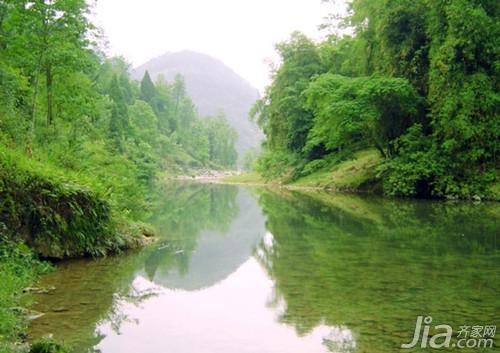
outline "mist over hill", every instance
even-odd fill
[[[177,73],[181,74],[185,80],[187,91],[202,116],[209,116],[214,115],[223,110],[229,122],[236,130],[238,134],[238,139],[236,146],[240,159],[246,149],[259,146],[263,135],[256,125],[248,120],[248,112],[259,96],[258,90],[253,87],[245,80],[219,60],[204,54],[190,51],[183,51],[174,53],[167,53],[151,60],[133,70],[131,77],[140,80],[147,69],[154,80],[161,74],[169,81],[172,81]]]

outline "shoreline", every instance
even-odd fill
[[[256,173],[250,173],[228,174],[222,175],[214,176],[198,176],[194,177],[186,176],[180,176],[170,179],[171,180],[214,184],[227,185],[233,185],[259,187],[276,188],[286,190],[324,192],[332,194],[336,193],[358,195],[366,195],[388,199],[405,200],[416,200],[446,202],[477,203],[499,203],[499,200],[491,199],[484,199],[478,200],[470,199],[448,198],[427,198],[386,196],[381,192],[352,188],[346,188],[331,186],[325,186],[296,184],[292,183],[288,184],[274,181],[265,181],[259,175],[256,179]],[[232,177],[244,179],[242,180],[231,180]],[[246,181],[245,177],[251,177]]]

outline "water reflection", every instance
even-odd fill
[[[199,190],[189,198],[189,203],[178,212],[179,217],[164,216],[159,224],[156,219],[157,227],[167,240],[166,248],[152,252],[146,261],[146,272],[148,279],[167,288],[190,290],[196,290],[214,285],[224,279],[250,258],[252,251],[265,233],[265,219],[260,208],[253,197],[246,191],[232,186],[208,185],[193,184],[191,187]],[[171,266],[162,262],[166,260],[178,259],[179,266]],[[183,236],[188,228],[192,231],[187,238]],[[201,202],[197,198],[201,198],[207,203]],[[197,225],[193,230],[192,223]],[[208,193],[208,198],[202,195]]]
[[[99,332],[107,337],[96,347],[103,352],[148,352],[169,351],[180,353],[205,352],[280,353],[325,352],[322,340],[330,334],[331,328],[324,326],[318,327],[308,334],[301,337],[297,336],[292,328],[285,325],[276,324],[276,313],[266,306],[273,284],[262,268],[254,259],[250,258],[226,279],[209,288],[199,291],[189,291],[165,289],[157,296],[137,307],[126,303],[121,307],[121,311],[138,320],[137,324],[128,322],[121,327],[119,336],[106,322],[98,327]],[[138,286],[147,287],[154,284],[143,278],[137,278]]]
[[[226,234],[235,217],[239,214],[239,205],[236,197],[238,193],[237,187],[231,186],[226,187],[218,185],[191,183],[175,183],[164,186],[162,192],[158,194],[155,204],[154,214],[150,221],[158,231],[161,243],[156,250],[149,255],[145,265],[145,270],[150,279],[155,278],[158,268],[168,269],[175,268],[180,275],[188,274],[190,257],[197,248],[198,242],[202,233],[211,232],[215,234]]]
[[[500,307],[497,297],[500,290],[498,229],[499,205],[445,204],[441,203],[388,200],[316,193],[282,192],[241,189],[233,186],[182,184],[164,189],[154,219],[162,240],[153,247],[133,254],[91,262],[80,261],[61,264],[59,271],[46,277],[41,285],[58,287],[49,295],[37,295],[35,309],[47,314],[31,324],[31,337],[51,332],[74,346],[76,352],[99,351],[104,353],[149,352],[167,351],[178,352],[256,353],[301,352],[398,352],[401,344],[411,340],[416,316],[430,314],[439,322],[454,326],[496,323]]]
[[[500,312],[499,244],[497,240],[499,209],[498,205],[445,204],[441,203],[372,199],[338,195],[333,197],[318,193],[308,194],[296,192],[263,192],[260,201],[268,220],[267,227],[273,241],[263,239],[257,251],[257,258],[274,280],[275,301],[286,302],[286,309],[279,317],[280,322],[294,326],[299,335],[306,335],[320,325],[344,325],[354,332],[357,352],[394,352],[402,343],[411,342],[416,316],[431,314],[436,322],[447,323],[457,328],[463,324],[479,325],[497,321]]]

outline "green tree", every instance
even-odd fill
[[[430,54],[429,94],[430,114],[435,145],[444,165],[444,175],[440,176],[436,184],[435,195],[454,195],[469,197],[473,195],[484,195],[488,184],[494,182],[497,177],[500,133],[500,92],[500,24],[498,3],[482,1],[458,0],[451,2],[433,2],[429,4],[431,8],[428,31],[433,34]]]
[[[157,148],[159,142],[158,119],[150,105],[143,101],[137,100],[129,109],[131,136],[137,141],[142,141],[147,143],[151,146]]]
[[[120,110],[117,104],[113,103],[112,105],[110,121],[108,134],[111,145],[115,150],[119,152],[123,152],[123,132],[122,128]]]
[[[330,74],[325,74],[316,78],[311,84],[306,93],[308,104],[314,113],[316,118],[308,139],[307,150],[311,150],[319,145],[323,145],[329,150],[338,150],[348,146],[355,146],[363,141],[369,145],[377,148],[383,156],[392,156],[396,152],[393,141],[404,133],[416,120],[418,109],[418,96],[410,83],[404,79],[380,77],[376,76],[353,78]]]
[[[324,71],[315,43],[299,32],[294,32],[289,41],[280,43],[276,47],[281,57],[283,63],[274,74],[273,83],[268,88],[264,97],[256,103],[252,112],[254,116],[259,115],[258,120],[259,125],[263,128],[267,136],[267,142],[270,149],[278,149],[300,152],[305,145],[308,132],[312,125],[313,117],[312,112],[305,107],[305,98],[303,94],[313,76]]]
[[[226,167],[235,167],[237,159],[237,152],[235,148],[235,144],[237,137],[237,133],[234,128],[231,127],[222,113],[214,117],[205,119],[204,121],[208,137],[208,156],[210,161],[218,165]]]
[[[158,126],[161,131],[165,134],[169,134],[170,132],[174,132],[178,129],[177,121],[174,115],[173,109],[174,105],[172,93],[172,88],[161,75],[156,82],[156,94],[151,104],[154,110],[158,117]]]
[[[111,121],[110,129],[119,131],[117,133],[113,132],[115,138],[123,139],[127,137],[129,128],[129,123],[128,108],[123,91],[121,87],[117,76],[115,74],[112,79],[111,84],[109,90],[109,95],[112,101],[113,105]]]
[[[405,77],[411,82],[420,94],[425,95],[427,91],[427,85],[429,65],[429,48],[430,40],[426,25],[429,13],[428,0],[394,0],[390,1],[382,0],[354,0],[351,4],[352,15],[348,20],[355,29],[357,36],[357,40],[364,43],[368,70],[366,74],[370,75],[376,73],[396,77]]]
[[[84,67],[89,54],[87,47],[89,34],[92,28],[87,18],[88,8],[86,1],[82,0],[44,0],[42,1],[30,1],[26,4],[21,4],[19,17],[13,16],[13,21],[22,21],[22,27],[15,23],[11,24],[16,27],[16,34],[20,36],[19,42],[29,44],[30,52],[23,53],[31,59],[31,71],[33,75],[34,83],[32,118],[35,119],[39,77],[43,71],[45,77],[46,93],[46,117],[48,126],[53,123],[53,116],[54,81],[59,77],[64,76],[68,70],[74,70]]]
[[[499,8],[497,2],[486,0],[433,1],[427,0],[353,0],[349,5],[349,13],[342,24],[351,28],[351,34],[342,37],[332,34],[316,46],[295,35],[288,42],[277,46],[283,61],[264,97],[256,103],[252,111],[265,131],[267,152],[293,152],[301,159],[294,167],[298,167],[328,154],[374,146],[386,157],[395,161],[383,161],[390,171],[384,178],[406,180],[412,185],[393,183],[392,194],[408,194],[471,198],[494,194],[498,184],[498,158],[500,134],[499,106],[500,34]],[[296,161],[295,156],[272,158],[266,153],[260,165],[272,166],[274,160],[281,170],[284,160]],[[419,134],[426,143],[406,143],[415,140],[415,131],[406,132],[415,122],[419,127]],[[425,158],[414,158],[420,147]]]
[[[151,103],[153,99],[156,95],[156,89],[154,84],[150,76],[148,71],[146,71],[141,82],[141,99],[149,103]]]

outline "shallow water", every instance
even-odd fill
[[[401,344],[412,341],[417,315],[432,316],[430,335],[436,333],[435,325],[448,324],[454,328],[454,342],[460,325],[497,325],[500,317],[500,262],[499,225],[500,207],[496,204],[475,204],[390,200],[355,196],[239,188],[235,186],[189,184],[177,184],[163,189],[151,220],[160,232],[160,241],[153,246],[134,253],[95,261],[82,260],[60,263],[57,271],[41,279],[40,287],[56,287],[48,294],[35,295],[33,309],[46,314],[30,324],[30,339],[51,334],[73,347],[74,352],[124,353],[128,352],[227,353],[398,352],[429,351],[429,349],[401,349]],[[492,352],[499,347],[495,341],[496,348],[459,350],[463,352]]]

